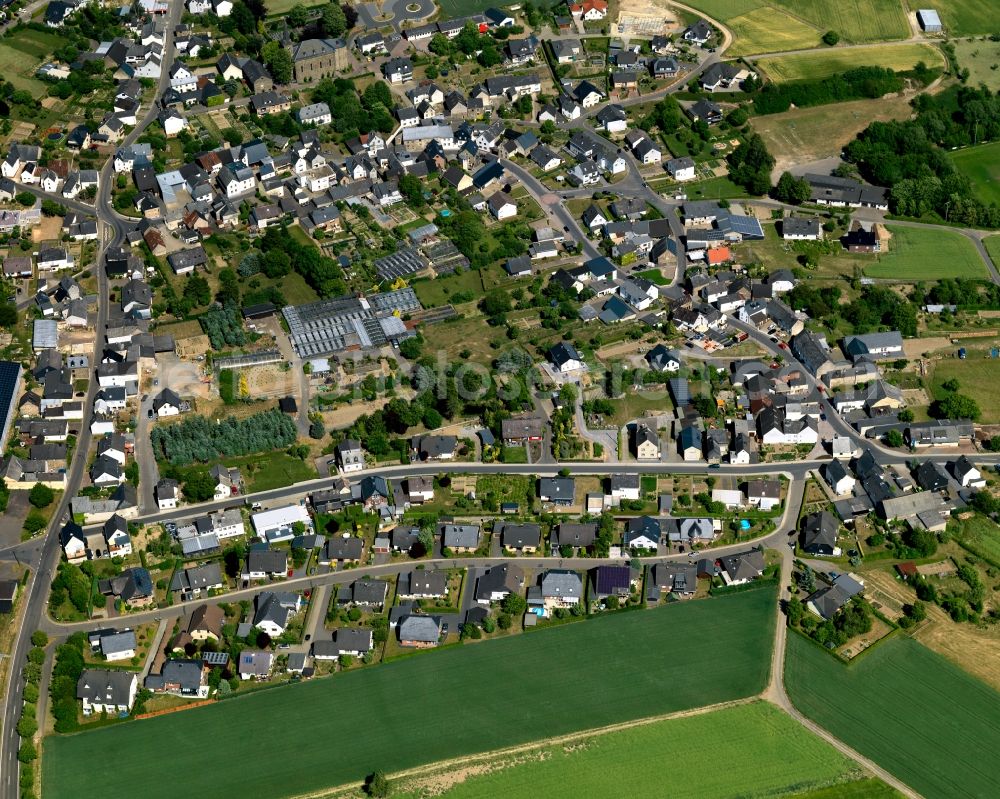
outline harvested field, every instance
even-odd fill
[[[862,100],[788,111],[784,113],[752,117],[751,125],[763,138],[776,159],[775,175],[801,164],[839,156],[844,146],[873,121],[884,121],[908,118],[912,113],[907,96],[881,100]]]
[[[822,31],[781,10],[765,6],[732,19],[727,23],[735,37],[735,42],[726,55],[737,56],[805,49],[819,46]]]

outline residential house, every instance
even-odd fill
[[[137,694],[138,682],[136,673],[98,669],[85,669],[78,680],[76,695],[82,702],[83,716],[89,716],[95,713],[126,714],[131,710]]]
[[[498,525],[499,529],[494,532],[499,532],[503,549],[526,553],[533,553],[537,551],[540,541],[541,533],[539,525],[531,523],[521,523],[503,522]]]
[[[479,525],[465,524],[441,523],[438,529],[444,547],[456,553],[468,553],[476,551],[480,544],[480,535],[481,529]]]
[[[574,504],[575,498],[575,481],[569,477],[558,477],[554,478],[539,478],[539,497],[542,502],[565,506]]]
[[[269,651],[243,650],[239,657],[238,670],[241,680],[247,680],[254,679],[265,680],[269,677],[275,655]]]
[[[839,524],[835,516],[825,510],[805,516],[802,525],[801,546],[802,550],[812,555],[821,556],[839,556],[841,549],[836,545],[839,532]]]
[[[634,443],[637,460],[660,460],[661,454],[661,447],[658,434],[656,430],[643,423],[640,423],[635,426],[634,437]]]
[[[273,638],[277,637],[283,634],[288,624],[289,619],[298,611],[300,603],[300,595],[290,592],[263,592],[256,597],[256,605],[252,623],[254,627],[263,631]]]
[[[657,551],[662,532],[659,520],[648,516],[628,518],[623,535],[623,546],[629,549],[638,550],[648,550]]]
[[[400,645],[405,647],[422,648],[429,648],[437,646],[441,633],[440,621],[437,617],[411,615],[404,618],[399,624],[397,629]]]
[[[719,559],[722,567],[721,575],[726,585],[739,585],[749,582],[763,574],[765,563],[763,552],[756,549],[745,552],[726,556]]]
[[[489,568],[477,581],[475,591],[476,601],[480,604],[486,605],[504,600],[510,593],[520,594],[524,589],[525,583],[524,571],[515,564],[505,563]]]
[[[590,571],[592,598],[602,600],[615,596],[622,600],[627,599],[631,591],[632,583],[632,572],[628,566],[598,566]]]

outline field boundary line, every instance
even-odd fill
[[[450,759],[437,761],[402,771],[385,775],[392,780],[425,776],[444,769],[468,765],[485,759],[519,754],[546,747],[569,743],[604,734],[656,723],[708,714],[722,710],[766,701],[760,693],[744,698],[633,720],[575,732],[560,736],[537,740],[513,746]],[[318,792],[295,795],[288,799],[321,799],[334,796],[345,791],[363,786],[365,782],[359,781],[330,787]]]

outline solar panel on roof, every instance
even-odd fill
[[[669,383],[670,389],[676,404],[681,405],[686,405],[690,400],[690,392],[687,378],[670,378]]]

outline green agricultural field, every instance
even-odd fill
[[[988,237],[983,240],[984,245],[994,264],[1000,264],[1000,235],[994,235]]]
[[[960,234],[939,230],[894,226],[890,224],[888,228],[892,234],[888,253],[879,256],[876,263],[864,269],[865,275],[876,278],[896,279],[902,282],[913,282],[951,277],[960,277],[985,279],[987,275],[986,266],[972,242]]]
[[[819,46],[822,32],[797,18],[771,6],[765,6],[729,20],[727,24],[735,36],[735,42],[727,54],[734,56],[804,49]]]
[[[806,53],[757,59],[757,64],[769,77],[778,82],[809,79],[818,79],[841,73],[850,69],[863,66],[879,66],[903,71],[911,69],[919,62],[923,60],[930,68],[944,66],[943,56],[935,46],[924,43],[907,43],[874,48],[836,48]]]
[[[840,0],[834,3],[827,0],[771,0],[777,7],[782,8],[817,27],[822,32],[833,30],[840,34],[842,40],[856,43],[908,38],[910,29],[900,3],[896,0]]]
[[[66,43],[65,37],[57,33],[27,29],[23,29],[5,38],[22,53],[27,53],[37,58],[42,58],[50,54],[56,49]]]
[[[981,421],[985,423],[1000,423],[1000,392],[996,391],[1000,383],[1000,359],[986,358],[983,351],[970,351],[967,359],[945,358],[935,362],[931,379],[931,394],[938,399],[942,398],[947,392],[940,386],[949,379],[958,379],[960,386],[960,393],[973,398],[979,406],[982,413]]]
[[[795,794],[793,799],[902,799],[903,795],[888,785],[876,779],[863,779],[848,783]]]
[[[1000,141],[968,148],[948,153],[958,171],[964,174],[971,180],[974,195],[987,204],[1000,202]]]
[[[45,740],[42,762],[46,799],[101,796],[105,799],[164,799],[204,793],[208,782],[219,795],[293,796],[358,780],[379,767],[390,773],[423,764],[754,695],[764,688],[769,673],[776,598],[774,589],[761,589],[733,595],[605,616],[581,623],[427,653],[294,686],[263,691],[194,710]],[[111,751],[119,752],[112,781],[103,770],[86,767]],[[248,754],[248,735],[253,737],[252,755]]]
[[[758,702],[699,715],[657,722],[518,755],[515,762],[500,755],[489,764],[497,767],[484,774],[476,774],[437,795],[447,799],[477,799],[481,797],[504,797],[508,799],[577,799],[583,796],[627,796],[650,797],[663,795],[664,775],[660,769],[650,767],[649,753],[654,751],[662,764],[683,764],[683,768],[670,768],[669,795],[675,799],[786,796],[815,788],[851,789],[850,779],[859,773],[855,765],[819,738],[804,732],[795,721],[771,704]],[[419,778],[412,788],[405,779],[393,795],[403,799],[417,799],[423,795]],[[738,780],[728,765],[741,763]]]
[[[995,0],[949,0],[945,3],[930,4],[926,6],[937,10],[947,33],[952,36],[979,34],[990,34],[997,31],[997,8]],[[915,10],[925,6],[917,0],[908,0],[910,7]]]
[[[821,648],[798,634],[789,634],[784,680],[791,698],[801,712],[902,780],[928,799],[953,799],[1000,796],[1000,771],[996,767],[996,753],[1000,747],[1000,694],[908,637],[896,637],[879,645],[850,666],[845,666]]]
[[[35,76],[35,71],[51,53],[65,43],[65,38],[59,34],[27,29],[23,29],[0,40],[0,73],[18,89],[24,89],[31,92],[37,97],[47,96],[48,84]]]

